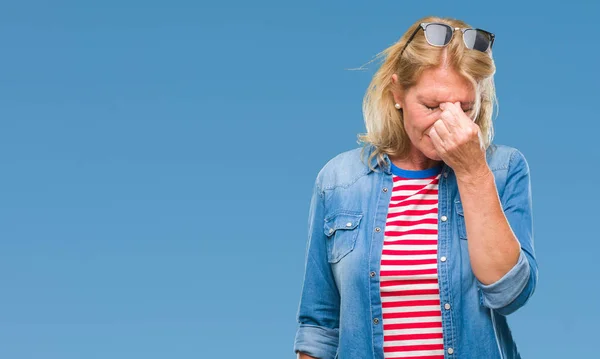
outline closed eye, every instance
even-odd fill
[[[424,105],[427,109],[432,111],[438,108],[439,106],[432,107],[425,105]]]

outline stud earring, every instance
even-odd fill
[[[397,103],[396,102],[395,107],[396,109],[400,110],[401,109],[401,105]]]

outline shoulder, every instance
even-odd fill
[[[526,158],[521,151],[513,147],[505,145],[492,143],[488,148],[486,152],[486,158],[489,166],[492,171],[509,171],[520,170],[518,169],[529,171],[529,169]]]
[[[336,187],[347,187],[354,183],[360,178],[368,174],[369,170],[366,161],[368,154],[366,148],[364,155],[362,153],[363,147],[359,147],[342,152],[327,161],[325,165],[321,168],[317,176],[317,181],[318,187],[322,190],[332,189]]]

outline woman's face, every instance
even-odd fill
[[[392,91],[396,103],[400,104],[403,112],[404,126],[412,144],[411,152],[417,150],[430,159],[440,161],[441,159],[436,152],[429,134],[430,129],[440,117],[441,111],[438,106],[444,102],[460,102],[462,108],[467,114],[472,109],[475,98],[475,92],[470,82],[449,67],[439,67],[425,70],[414,86],[406,90],[400,90]],[[397,84],[397,75],[393,74],[392,79],[394,84]]]

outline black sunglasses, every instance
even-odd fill
[[[467,48],[485,52],[492,47],[495,37],[493,33],[484,30],[473,28],[455,28],[443,23],[421,23],[419,27],[416,28],[405,45],[400,54],[400,58],[404,51],[420,29],[424,29],[425,38],[430,45],[440,47],[446,46],[451,40],[455,30],[462,30],[464,44]]]

